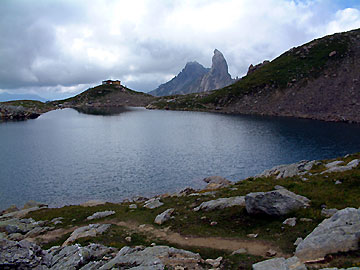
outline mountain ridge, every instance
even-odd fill
[[[214,55],[212,59],[212,68],[206,68],[197,62],[196,61],[188,62],[179,74],[169,81],[161,85],[157,88],[149,93],[155,96],[166,96],[170,95],[194,93],[208,91],[224,87],[234,82],[231,76],[228,72],[228,68],[227,63],[223,55],[219,50],[215,49],[214,51]]]
[[[172,102],[164,102],[165,98],[151,104],[149,108],[164,108],[178,110],[190,110],[213,111],[236,114],[248,114],[295,117],[331,121],[360,122],[360,75],[360,28],[348,32],[338,33],[314,40],[301,46],[290,49],[270,62],[260,66],[233,84],[215,91],[176,97]]]

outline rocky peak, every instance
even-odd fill
[[[214,54],[212,58],[212,70],[218,71],[221,73],[228,74],[228,66],[226,61],[223,55],[219,50],[215,49],[214,52]]]
[[[200,85],[200,89],[203,91],[207,91],[221,88],[226,86],[232,83],[233,81],[231,78],[230,74],[228,72],[228,66],[226,61],[223,55],[219,50],[215,49],[214,54],[212,60],[212,66],[208,74],[205,75],[202,80]]]
[[[176,94],[183,94],[207,91],[221,88],[226,86],[234,82],[228,72],[228,66],[226,61],[223,55],[219,50],[215,49],[214,54],[212,60],[212,68],[206,68],[197,62],[196,61],[188,62],[182,70],[178,75],[168,82],[161,85],[156,89],[149,93],[156,96],[162,96]]]

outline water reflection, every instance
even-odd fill
[[[84,107],[79,107],[73,108],[80,113],[92,115],[100,115],[105,116],[118,115],[120,114],[132,110],[128,107],[121,106],[111,107],[100,107],[82,106]]]

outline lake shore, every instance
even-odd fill
[[[86,264],[106,265],[114,259],[118,249],[143,245],[138,251],[158,250],[150,247],[163,246],[170,246],[201,254],[192,269],[208,269],[217,258],[219,269],[257,268],[256,263],[266,264],[268,259],[277,258],[276,263],[296,260],[293,253],[309,269],[315,266],[319,268],[332,267],[349,267],[359,265],[359,248],[350,244],[347,252],[343,249],[351,239],[344,241],[331,228],[332,236],[323,231],[324,237],[333,237],[333,241],[342,241],[339,254],[332,244],[330,250],[326,243],[318,242],[323,247],[311,250],[310,240],[297,240],[311,238],[320,223],[325,222],[331,224],[333,215],[337,215],[336,220],[342,220],[348,225],[347,212],[360,216],[360,204],[359,191],[360,171],[359,166],[360,153],[329,160],[311,161],[303,161],[293,164],[277,166],[258,175],[235,183],[230,183],[219,177],[207,178],[208,186],[203,190],[187,189],[174,194],[165,194],[150,198],[135,198],[118,204],[93,201],[82,205],[75,205],[58,208],[48,208],[44,205],[32,203],[27,204],[24,210],[17,211],[14,207],[0,217],[1,236],[8,241],[31,241],[41,246],[43,250],[53,256],[76,243],[88,249],[90,243],[96,243],[113,248],[107,259],[86,259]],[[257,194],[265,195],[279,194],[276,211],[269,205],[255,206],[262,201],[253,201],[249,198],[256,198]],[[160,260],[166,267],[175,266],[189,267],[189,260],[172,262]],[[280,202],[285,194],[296,200],[292,203],[286,198],[286,204],[282,206]],[[349,232],[359,225],[354,221],[350,227],[342,228]],[[56,245],[62,245],[54,254],[54,248],[45,250]],[[262,213],[255,214],[255,209],[261,209]],[[355,243],[360,239],[354,238]]]

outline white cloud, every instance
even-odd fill
[[[0,85],[1,89],[23,89],[43,91],[45,95],[73,94],[86,89],[81,87],[98,83],[107,78],[117,78],[124,82],[128,87],[139,90],[151,90],[166,81],[183,68],[186,62],[195,60],[208,67],[211,65],[212,53],[215,47],[222,51],[228,61],[230,72],[234,77],[245,73],[249,64],[255,64],[266,59],[271,59],[288,49],[324,35],[360,27],[360,10],[353,6],[338,6],[335,1],[323,0],[300,1],[290,0],[137,0],[132,1],[118,0],[100,0],[86,1],[54,0],[50,3],[34,0],[2,0],[0,4]]]
[[[347,9],[337,11],[335,15],[335,19],[328,23],[326,31],[329,34],[336,32],[339,32],[351,30],[360,27],[360,10],[353,8],[345,8]]]

